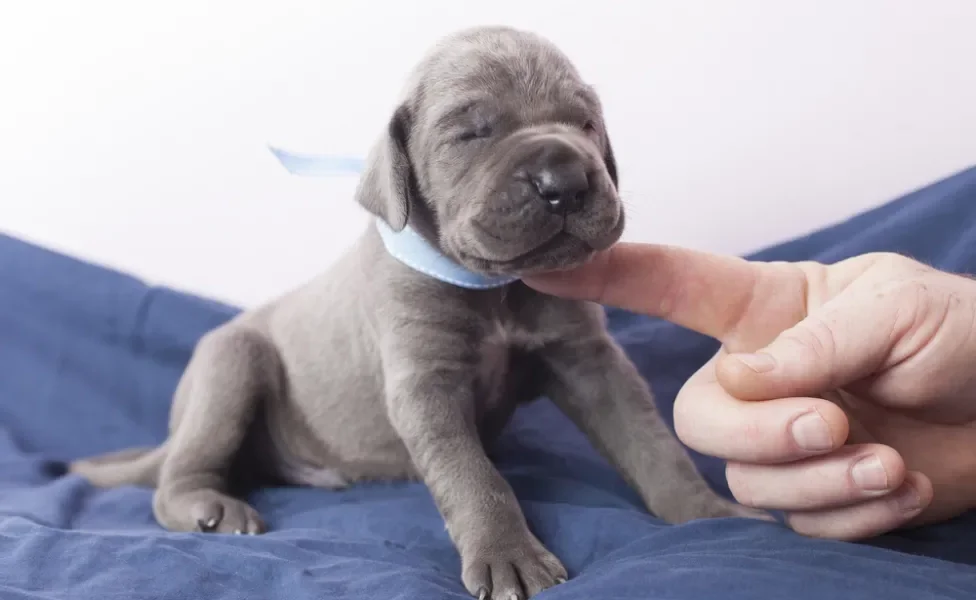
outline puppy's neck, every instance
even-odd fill
[[[446,256],[408,225],[399,232],[395,232],[381,219],[376,219],[375,223],[387,252],[399,261],[414,270],[441,281],[462,288],[480,290],[500,288],[515,282],[519,278],[512,276],[489,276],[471,271]]]
[[[467,269],[446,256],[409,225],[399,232],[395,232],[381,219],[377,218],[375,222],[384,246],[389,254],[402,263],[416,271],[443,282],[463,288],[481,290],[501,288],[517,281],[518,277],[502,276],[486,276]],[[355,159],[339,157],[302,155],[271,147],[272,151],[282,164],[290,173],[303,176],[325,176],[363,172],[363,162]]]

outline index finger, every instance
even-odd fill
[[[849,435],[849,423],[845,412],[831,401],[820,398],[789,397],[761,402],[744,401],[729,395],[716,379],[714,365],[725,352],[721,351],[689,378],[676,397],[673,409],[675,433],[684,444],[697,452],[730,461],[754,464],[781,464],[828,453],[843,445]]]
[[[664,319],[722,341],[747,317],[763,275],[760,265],[737,257],[725,256],[671,246],[633,243],[619,243],[576,270],[550,273],[525,279],[525,283],[544,293],[590,301]]]

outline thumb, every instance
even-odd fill
[[[884,368],[894,347],[911,326],[912,321],[900,316],[912,311],[899,311],[896,294],[880,295],[872,294],[859,299],[841,296],[830,301],[795,325],[781,333],[764,348],[752,354],[738,353],[724,355],[716,365],[716,375],[720,384],[732,396],[742,400],[764,400],[793,397],[813,397],[868,377]]]

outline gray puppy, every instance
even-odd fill
[[[160,523],[171,530],[258,533],[266,529],[257,512],[229,490],[234,477],[261,473],[291,484],[337,488],[368,479],[419,478],[428,486],[462,560],[464,585],[478,597],[526,598],[567,578],[564,567],[531,532],[513,492],[484,451],[519,404],[546,395],[578,425],[636,489],[651,512],[672,524],[696,518],[757,515],[714,494],[656,412],[648,386],[607,331],[601,306],[540,295],[515,279],[523,275],[580,265],[618,240],[626,220],[617,193],[617,171],[598,98],[559,49],[536,35],[500,26],[465,30],[443,40],[416,68],[382,139],[371,154],[355,197],[376,219],[351,250],[323,275],[276,301],[244,313],[202,337],[175,392],[169,439],[158,448],[129,450],[72,464],[72,469],[100,487],[128,484],[155,486],[153,512]],[[485,278],[482,284],[448,283],[393,256],[384,240],[415,234],[459,270]]]

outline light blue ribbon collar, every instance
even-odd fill
[[[382,219],[377,219],[376,224],[385,247],[389,254],[410,268],[439,280],[459,287],[471,289],[489,289],[501,287],[517,281],[518,277],[508,276],[489,276],[476,273],[463,267],[447,257],[409,226],[396,233]]]
[[[490,276],[474,272],[460,265],[446,256],[409,226],[398,232],[393,231],[382,219],[377,219],[375,223],[387,252],[403,264],[430,277],[462,288],[482,290],[502,287],[517,281],[519,277],[509,276]],[[272,147],[271,150],[286,169],[294,175],[320,177],[347,174],[360,174],[364,166],[363,160],[354,158],[306,155],[300,155]]]

